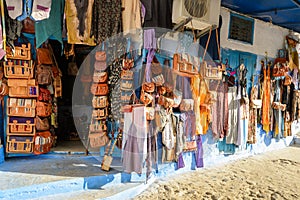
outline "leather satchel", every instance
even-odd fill
[[[103,83],[107,82],[108,77],[107,72],[95,72],[93,76],[93,82],[96,83]]]
[[[36,115],[42,117],[47,117],[51,115],[52,113],[52,104],[50,103],[38,101],[36,104]]]
[[[109,90],[108,85],[106,84],[97,83],[93,83],[91,86],[91,93],[98,96],[104,96],[108,94]]]
[[[38,65],[37,68],[37,78],[38,84],[43,85],[50,85],[52,82],[52,71],[51,66],[43,65]]]
[[[108,113],[107,108],[103,108],[101,109],[97,109],[93,110],[92,115],[95,119],[100,120],[106,119],[108,115]]]
[[[39,91],[38,101],[43,101],[48,102],[52,100],[51,94],[49,90],[44,88],[41,88],[40,86]]]
[[[148,93],[151,93],[155,91],[155,84],[152,82],[146,82],[142,84],[142,90],[143,90]]]
[[[26,98],[31,97],[38,97],[38,92],[39,94],[38,87],[37,85],[36,87],[35,79],[27,79],[29,80],[23,79],[8,79],[9,96],[12,97],[22,97]]]
[[[89,141],[91,142],[89,142],[91,147],[94,148],[98,148],[106,145],[109,141],[109,139],[106,132],[102,131],[104,132],[99,133],[95,133],[89,134]]]
[[[27,33],[34,34],[35,32],[35,21],[34,21],[29,17],[28,17],[26,18],[22,21],[23,26],[22,31],[22,32]]]
[[[183,151],[185,152],[196,151],[197,149],[197,142],[194,140],[190,141],[186,141],[184,144]]]
[[[142,89],[140,96],[140,100],[144,105],[148,105],[153,102],[153,96],[152,95],[147,93],[143,90]]]
[[[211,61],[203,61],[201,64],[201,73],[203,77],[203,78],[207,79],[222,80],[223,70],[223,68],[221,64],[217,62]]]
[[[92,106],[95,108],[104,108],[108,106],[108,100],[107,96],[94,96],[92,100]]]
[[[41,132],[37,133],[34,139],[34,154],[42,154],[50,152],[52,144],[52,137],[50,132],[48,131],[43,131],[45,132]]]
[[[41,119],[40,117],[36,116],[36,130],[41,131],[45,131],[50,129],[50,127],[49,122],[47,118]]]
[[[123,70],[129,70],[133,68],[134,64],[134,59],[125,58],[124,60],[123,58],[122,66]]]
[[[97,120],[96,121],[91,124],[90,123],[89,130],[91,132],[102,132],[107,130],[107,127],[105,121],[101,121]]]
[[[99,51],[95,53],[95,57],[96,61],[95,60],[94,66],[95,70],[99,71],[103,71],[106,70],[107,66],[106,59],[106,52],[104,51]]]
[[[36,51],[36,53],[38,65],[51,65],[53,64],[51,56],[49,49],[45,48],[37,48]]]
[[[121,73],[121,79],[126,80],[133,80],[133,71],[129,70],[122,70]]]

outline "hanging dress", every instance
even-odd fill
[[[268,67],[264,67],[263,71],[264,75],[263,90],[262,107],[262,121],[263,129],[267,134],[270,130],[270,93],[271,87],[270,70],[270,66],[266,66]]]

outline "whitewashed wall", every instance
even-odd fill
[[[279,27],[263,21],[255,19],[254,26],[254,32],[253,45],[244,43],[234,40],[228,39],[229,28],[230,18],[230,10],[226,8],[222,7],[221,10],[222,22],[223,20],[221,31],[221,44],[220,42],[222,48],[228,48],[230,49],[253,53],[259,55],[264,55],[267,50],[269,57],[274,58],[277,56],[277,50],[284,47],[284,40],[285,36],[289,34],[289,30],[284,28]]]

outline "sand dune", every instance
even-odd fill
[[[207,168],[178,175],[169,177],[164,179],[157,180],[144,192],[135,198],[136,200],[153,199],[202,199],[272,199],[270,200],[285,199],[289,200],[296,199],[300,199],[300,146],[293,146],[278,150],[236,161],[225,165],[212,168]]]

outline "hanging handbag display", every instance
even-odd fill
[[[109,105],[108,102],[108,97],[106,96],[94,96],[92,100],[92,104],[93,108],[104,108],[108,106]]]
[[[47,117],[51,115],[52,111],[52,104],[50,103],[38,101],[36,104],[36,115],[42,117]]]
[[[93,78],[93,82],[96,83],[103,83],[107,82],[108,78],[108,76],[107,72],[94,72]]]
[[[43,101],[48,102],[52,100],[51,94],[49,90],[44,88],[41,88],[40,86],[39,91],[38,101]]]
[[[90,132],[100,132],[107,131],[107,129],[106,122],[102,120],[96,120],[90,124],[89,129]]]
[[[108,111],[107,108],[103,108],[101,109],[97,109],[93,110],[92,115],[93,118],[97,120],[102,120],[106,119],[108,115]]]
[[[108,94],[109,90],[108,85],[106,84],[102,84],[94,83],[91,85],[91,89],[90,89],[92,94],[100,96],[104,96]]]
[[[12,97],[22,97],[26,98],[33,97],[38,97],[39,92],[38,90],[38,86],[36,86],[36,84],[35,79],[28,79],[30,80],[22,79],[8,79],[7,83],[8,83],[9,92],[9,96]]]
[[[124,70],[129,70],[133,68],[134,64],[134,59],[124,58],[122,64],[123,71]]]
[[[94,66],[95,70],[100,71],[105,71],[107,67],[106,58],[106,52],[104,51],[97,51],[95,54],[95,61]]]
[[[40,65],[51,65],[53,64],[52,59],[52,57],[48,48],[37,48],[36,50],[37,64]]]
[[[51,66],[43,65],[38,65],[37,68],[37,80],[38,84],[43,85],[50,85],[52,82],[52,71]]]
[[[34,70],[34,65],[32,61],[30,59],[29,61],[23,60],[10,60],[3,62],[4,68],[4,76],[7,78],[25,78],[23,79],[33,78]]]
[[[12,59],[27,60],[31,60],[31,44],[29,43],[25,44],[21,44],[21,46],[15,46],[13,50],[10,46],[8,46],[6,48],[6,55],[7,59]]]
[[[50,132],[49,131],[45,131],[43,132],[38,132],[35,137],[34,140],[34,149],[33,153],[37,155],[46,153],[50,152],[52,144],[52,137]]]
[[[126,80],[133,80],[133,71],[129,70],[122,70],[121,73],[121,79]]]
[[[93,133],[89,134],[89,143],[91,148],[98,148],[106,145],[109,141],[109,139],[106,132],[104,130],[103,132],[97,133]]]
[[[34,99],[29,99],[13,98],[9,97],[11,98],[8,98],[7,109],[7,115],[10,116],[30,117],[34,117],[35,115],[36,104],[36,100]]]
[[[41,119],[40,117],[36,116],[36,130],[39,131],[45,131],[50,129],[50,127],[49,120],[47,118]]]

